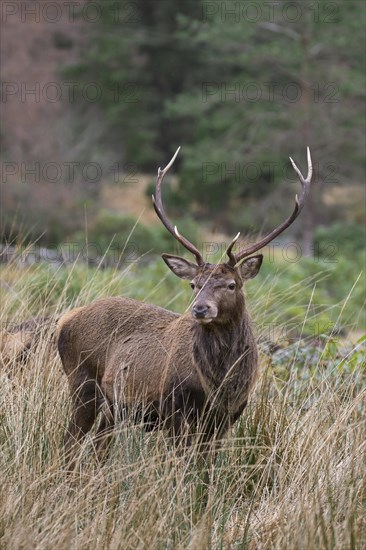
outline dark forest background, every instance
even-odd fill
[[[161,252],[174,246],[151,212],[151,198],[157,167],[167,162],[179,144],[182,149],[164,191],[168,212],[192,238],[204,239],[206,235],[232,235],[239,231],[252,237],[275,226],[291,211],[299,184],[288,159],[289,155],[305,170],[307,144],[311,147],[315,169],[313,192],[305,213],[295,224],[285,239],[297,238],[306,256],[335,242],[339,252],[360,250],[364,243],[364,175],[365,121],[364,40],[365,6],[363,2],[264,1],[248,2],[140,0],[104,2],[80,2],[71,14],[60,1],[62,17],[53,24],[51,11],[33,17],[8,14],[3,39],[2,109],[3,113],[2,154],[3,240],[35,240],[48,247],[87,237],[104,249],[115,236],[123,242],[141,214],[135,233],[143,251]]]

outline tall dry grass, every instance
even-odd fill
[[[0,414],[0,546],[8,550],[31,549],[209,549],[361,549],[366,547],[366,488],[365,465],[366,415],[365,366],[360,344],[346,351],[342,342],[327,339],[317,354],[304,343],[297,343],[278,358],[262,353],[259,379],[247,409],[233,431],[224,441],[206,485],[204,468],[194,448],[182,457],[164,432],[146,433],[142,426],[127,422],[119,424],[109,458],[102,466],[96,463],[90,436],[84,441],[75,475],[67,475],[63,466],[62,441],[70,410],[67,383],[49,332],[45,331],[39,343],[22,367],[13,361],[1,369]],[[72,293],[73,271],[62,275],[62,287],[56,291],[56,275],[48,278],[34,268],[20,272],[10,266],[3,275],[2,324],[23,319],[30,314],[58,313],[73,304],[87,303],[96,297],[118,292],[122,284],[128,289],[134,279],[130,272],[105,275],[97,271],[84,281],[83,290]],[[266,296],[261,296],[256,311],[265,311]]]

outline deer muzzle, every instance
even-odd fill
[[[200,323],[205,324],[210,322],[217,317],[218,310],[216,305],[211,302],[196,302],[192,308],[192,314],[195,319]]]

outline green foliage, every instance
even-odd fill
[[[184,145],[177,167],[181,176],[181,186],[176,195],[182,205],[195,203],[197,215],[212,215],[220,226],[233,230],[233,221],[251,198],[277,197],[279,184],[283,184],[285,197],[293,186],[293,179],[289,180],[289,153],[303,165],[305,144],[311,145],[316,165],[316,178],[322,183],[329,184],[363,180],[364,135],[359,119],[364,96],[362,53],[359,45],[362,40],[365,5],[361,2],[343,2],[281,1],[271,6],[263,0],[251,6],[235,2],[154,2],[121,0],[108,5],[110,9],[103,10],[103,19],[85,50],[82,63],[68,69],[73,75],[86,81],[96,74],[104,92],[101,102],[106,122],[106,141],[112,147],[123,142],[125,161],[137,163],[145,170],[155,169],[157,159],[164,158],[180,144]],[[278,200],[274,223],[282,218],[283,200]],[[255,213],[242,219],[247,229],[255,222]],[[264,219],[263,226],[272,224],[273,219]]]
[[[83,61],[75,66],[64,68],[64,74],[86,81],[98,74],[98,83],[104,91],[101,101],[107,124],[105,135],[106,143],[113,147],[117,141],[123,144],[126,152],[127,162],[139,163],[146,169],[155,169],[157,158],[170,149],[175,125],[164,113],[164,103],[166,99],[180,92],[186,83],[190,81],[190,71],[182,71],[182,66],[189,67],[197,64],[195,60],[197,53],[194,46],[176,39],[177,21],[179,13],[198,18],[201,14],[201,2],[148,2],[141,0],[132,3],[125,0],[104,3],[102,23],[96,34],[91,37],[92,47],[88,44],[83,53]]]
[[[350,375],[361,384],[366,374],[365,348],[366,340],[366,335],[362,336],[355,346],[348,344],[340,345],[339,335],[320,335],[315,339],[300,344],[296,342],[288,347],[280,350],[273,354],[270,360],[271,368],[277,377],[279,384],[291,383],[294,394],[301,398],[310,393],[309,389],[314,388],[303,407],[309,408],[319,397],[322,380],[331,378],[336,375],[336,382],[340,400],[349,398],[344,388],[345,379]]]
[[[56,247],[85,226],[85,213],[88,212],[89,217],[94,217],[97,203],[82,184],[76,182],[70,194],[70,185],[62,183],[55,185],[32,183],[28,185],[20,181],[12,184],[11,188],[4,184],[1,189],[2,198],[7,206],[2,212],[1,223],[1,241],[20,245],[36,243],[40,246]]]
[[[314,244],[319,255],[321,258],[328,257],[331,253],[334,259],[346,255],[348,256],[354,253],[358,254],[364,249],[366,236],[365,230],[361,225],[341,223],[337,222],[327,227],[325,226],[321,226],[317,227],[314,237]]]
[[[280,340],[290,341],[301,336],[316,337],[320,334],[330,334],[334,331],[348,333],[355,325],[362,329],[366,329],[366,317],[359,305],[364,304],[364,276],[363,271],[365,259],[363,251],[348,257],[340,257],[332,260],[315,258],[304,258],[296,262],[288,262],[282,257],[269,262],[264,261],[261,273],[265,278],[261,286],[265,290],[270,286],[271,290],[265,309],[260,311],[261,326],[265,334],[273,325],[277,328],[276,335],[280,334]],[[282,330],[280,323],[284,323]]]
[[[77,242],[86,242],[86,247],[95,247],[95,254],[100,258],[106,254],[115,264],[124,262],[131,263],[146,255],[156,254],[164,252],[173,253],[179,250],[177,243],[161,224],[154,225],[147,227],[131,216],[121,216],[108,211],[101,211],[96,217],[86,236],[84,232],[75,233],[74,237]],[[198,231],[197,224],[188,217],[180,223],[180,228],[186,236],[194,241],[198,240]]]
[[[110,247],[122,251],[127,245],[132,249],[132,244],[136,245],[136,250],[141,254],[153,251],[159,241],[159,236],[153,228],[149,228],[137,223],[135,219],[130,216],[119,216],[113,213],[106,211],[101,211],[98,214],[88,234],[88,242],[95,244],[101,253],[107,251]],[[76,239],[82,239],[82,234],[79,234]],[[158,229],[160,232],[160,225]]]

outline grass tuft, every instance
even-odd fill
[[[177,452],[165,432],[145,433],[143,427],[128,421],[119,424],[108,460],[101,466],[96,463],[90,436],[83,443],[78,466],[74,476],[67,475],[63,466],[62,442],[70,411],[68,388],[52,338],[52,328],[43,331],[37,344],[21,365],[14,360],[0,368],[0,547],[10,550],[33,547],[38,550],[57,549],[143,548],[186,549],[363,549],[366,544],[365,506],[366,502],[365,466],[366,444],[366,378],[365,345],[358,321],[361,317],[353,297],[360,283],[350,280],[338,307],[322,300],[324,275],[305,268],[304,277],[285,281],[274,271],[249,287],[249,308],[256,324],[261,350],[260,376],[247,408],[231,434],[224,441],[206,485],[202,464],[194,447],[184,456]],[[95,270],[78,265],[54,270],[41,264],[23,269],[10,264],[2,269],[2,329],[31,317],[56,316],[62,311],[107,295],[128,295],[184,312],[191,295],[157,263],[138,271],[134,265],[123,271]],[[308,327],[328,315],[329,322],[347,327],[347,334],[328,331],[312,334]],[[277,337],[294,320],[301,329],[296,336]],[[268,334],[268,319],[272,324],[275,332]],[[356,321],[352,326],[350,311]]]

